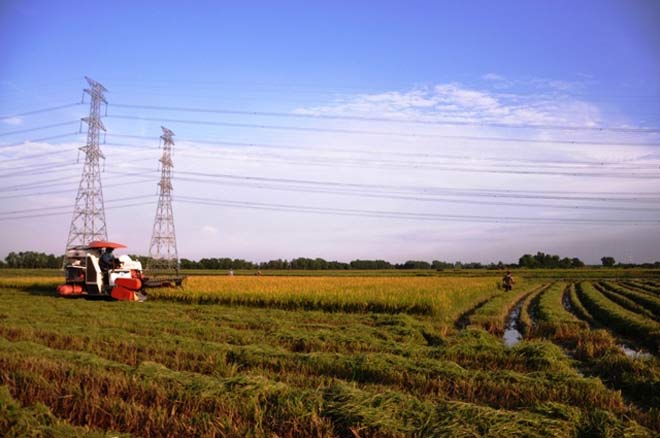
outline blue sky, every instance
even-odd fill
[[[175,131],[175,195],[227,201],[355,210],[510,217],[566,221],[541,227],[538,223],[436,221],[277,211],[240,206],[174,203],[181,257],[227,256],[253,259],[305,256],[345,260],[360,258],[514,261],[524,252],[547,251],[595,261],[603,255],[640,261],[660,259],[657,201],[649,199],[639,203],[548,199],[548,191],[605,192],[619,197],[657,193],[658,132],[606,132],[529,128],[541,125],[652,128],[660,126],[660,6],[656,1],[512,2],[331,2],[193,3],[184,7],[178,2],[4,2],[0,3],[0,144],[0,177],[12,191],[25,196],[5,198],[0,217],[11,217],[10,212],[72,204],[77,182],[74,147],[84,144],[84,135],[1,147],[78,130],[76,125],[14,134],[9,133],[77,119],[88,111],[85,105],[29,116],[11,117],[30,110],[79,102],[85,74],[103,83],[108,89],[105,197],[109,200],[156,194],[159,125],[164,124]],[[3,221],[0,257],[10,251],[30,249],[58,252],[65,241],[70,215]],[[108,210],[110,238],[128,243],[135,252],[146,252],[155,206]],[[71,165],[69,192],[42,195],[46,183],[31,191],[26,184],[46,179],[43,175],[4,176],[16,165],[34,173],[42,161]],[[529,190],[536,206],[498,205],[492,192],[484,205],[456,195],[456,190]],[[267,112],[311,116],[306,118],[207,113],[116,107],[112,104]],[[309,181],[339,184],[361,184],[362,195],[310,192]],[[270,178],[269,187],[213,179],[213,174]],[[463,126],[395,124],[378,119],[460,121]],[[646,223],[575,225],[574,219],[642,220]],[[110,184],[140,170],[146,168],[143,180],[117,189]],[[429,189],[454,189],[440,201],[403,199],[428,195]],[[528,139],[532,142],[454,140],[466,136]],[[614,177],[566,175],[575,170],[615,172]],[[30,154],[65,150],[53,157],[30,159]],[[297,190],[285,190],[283,179],[297,179]],[[363,135],[357,131],[393,132],[397,135]],[[525,198],[519,194],[505,202],[521,204]],[[263,125],[289,126],[297,129],[263,129]],[[498,124],[529,126],[525,129],[494,127]],[[113,138],[113,134],[136,135],[142,139]],[[246,147],[245,143],[274,146],[290,148]],[[41,231],[47,222],[53,226],[47,237]],[[367,186],[387,193],[363,193]],[[202,125],[181,122],[188,120],[210,122]],[[251,126],[213,125],[219,122]]]

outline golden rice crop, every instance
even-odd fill
[[[374,311],[378,312],[426,314],[453,318],[473,305],[481,299],[486,299],[498,292],[498,277],[467,278],[453,277],[284,277],[198,276],[188,278],[181,289],[155,289],[149,293],[152,298],[194,303],[213,303],[250,305],[264,307],[315,309],[331,311]]]
[[[55,286],[64,282],[63,276],[20,276],[7,277],[0,277],[0,288],[23,288],[31,286],[41,287],[48,286]]]

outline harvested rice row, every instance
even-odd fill
[[[565,283],[556,283],[539,296],[538,303],[536,310],[536,324],[533,331],[535,335],[556,338],[561,338],[569,336],[579,330],[587,329],[589,324],[578,319],[563,306],[564,295],[568,293],[570,286]]]
[[[610,282],[599,282],[603,287],[611,291],[619,294],[631,300],[649,311],[654,319],[658,320],[660,317],[660,298],[649,293],[641,292],[630,287],[626,287],[621,284],[618,284]]]
[[[630,311],[638,314],[646,318],[655,319],[653,312],[652,312],[641,305],[612,288],[612,287],[599,282],[600,283],[593,283],[594,288],[596,289],[609,299],[624,308]]]
[[[236,376],[237,372],[258,375],[268,372],[278,374],[280,379],[286,379],[289,375],[294,381],[304,377],[327,377],[358,382],[364,384],[381,384],[429,397],[441,396],[450,399],[489,405],[498,408],[522,408],[541,399],[551,401],[566,401],[578,406],[606,409],[621,412],[625,407],[620,396],[607,390],[597,381],[580,377],[567,367],[560,365],[558,372],[533,372],[526,374],[505,370],[490,371],[466,370],[451,362],[428,358],[408,358],[385,354],[367,354],[353,355],[286,353],[271,351],[265,346],[248,346],[240,348],[229,348],[225,351],[210,351],[207,358],[181,354],[167,364],[175,365],[180,372],[194,370],[221,378],[230,378]],[[118,352],[94,355],[109,360],[119,357]],[[127,366],[136,366],[143,362],[135,362],[129,352]],[[561,357],[561,351],[557,350],[554,357]],[[67,350],[58,350],[65,354]],[[162,360],[162,355],[155,358]]]
[[[571,408],[560,403],[538,402],[532,412],[498,410],[466,403],[437,400],[426,401],[397,391],[360,389],[341,382],[332,382],[322,387],[301,390],[260,377],[211,378],[190,373],[176,372],[154,363],[142,363],[137,369],[81,353],[56,352],[30,343],[3,343],[0,353],[0,383],[8,386],[17,399],[43,402],[57,415],[73,424],[86,424],[104,429],[119,428],[127,432],[149,437],[199,436],[206,437],[221,435],[242,436],[251,435],[291,437],[296,436],[343,436],[358,428],[364,435],[391,436],[426,436],[439,434],[450,437],[462,437],[486,433],[498,436],[574,436],[598,426],[608,428],[609,433],[626,432],[650,437],[653,433],[633,422],[604,411],[598,411],[598,419],[578,408]]]
[[[645,318],[640,315],[627,310],[610,300],[594,287],[592,283],[586,282],[578,284],[578,293],[580,300],[593,316],[595,317],[603,324],[626,336],[636,339],[642,344],[648,346],[656,354],[660,353],[660,324],[649,318]]]

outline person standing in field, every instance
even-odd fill
[[[515,284],[515,279],[514,281],[512,274],[511,276],[511,271],[507,271],[505,275],[502,280],[504,288],[504,290],[508,292],[512,290],[513,284]]]

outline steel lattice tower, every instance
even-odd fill
[[[163,270],[176,270],[178,273],[178,257],[175,232],[172,204],[172,192],[173,188],[171,178],[173,165],[172,156],[172,147],[174,144],[173,138],[174,134],[171,130],[161,126],[163,133],[160,138],[163,140],[163,153],[160,159],[161,167],[161,178],[159,184],[159,199],[153,229],[149,252],[149,264],[148,269],[152,271]]]
[[[94,240],[107,240],[107,232],[99,160],[104,157],[99,146],[100,130],[106,131],[101,119],[100,111],[102,102],[108,105],[103,94],[107,89],[97,82],[85,76],[90,87],[83,90],[91,97],[89,117],[80,119],[88,125],[86,146],[80,148],[85,154],[85,160],[77,194],[66,247],[67,249],[76,245],[85,245]]]

